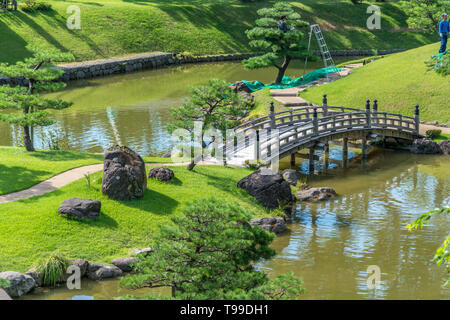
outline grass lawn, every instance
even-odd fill
[[[438,143],[444,140],[450,140],[450,134],[445,133],[441,133],[439,136],[433,139],[432,140],[436,142],[437,143]]]
[[[183,167],[173,167],[175,178],[170,184],[149,179],[147,190],[143,199],[125,202],[110,200],[101,193],[101,172],[92,174],[90,189],[83,178],[61,189],[39,197],[0,205],[0,271],[12,270],[24,272],[38,259],[47,256],[57,248],[69,258],[87,259],[91,261],[111,263],[112,257],[127,256],[130,249],[150,246],[153,236],[158,230],[158,226],[168,222],[171,215],[180,213],[187,202],[195,199],[213,196],[226,202],[235,202],[256,216],[263,216],[266,212],[255,200],[244,191],[236,187],[237,181],[252,172],[245,168],[232,168],[216,166],[197,166],[192,173]],[[56,212],[59,206],[66,198],[76,197],[96,199],[102,201],[102,213],[97,221],[85,221],[63,218]]]
[[[428,72],[424,61],[429,60],[431,56],[437,53],[439,47],[436,43],[396,54],[389,55],[384,58],[372,62],[361,68],[356,69],[348,76],[332,83],[312,88],[300,94],[303,98],[316,104],[321,104],[323,94],[328,94],[328,105],[343,106],[364,109],[366,99],[377,99],[380,111],[400,113],[412,116],[414,112],[414,106],[419,103],[420,109],[420,119],[429,121],[438,120],[440,124],[450,121],[450,102],[449,96],[450,83],[448,77],[444,77],[433,71]]]
[[[274,1],[262,1],[242,2],[238,0],[146,0],[142,1],[102,0],[76,0],[68,2],[60,0],[49,0],[52,10],[30,13],[26,13],[20,10],[16,12],[0,12],[0,62],[14,62],[30,55],[24,47],[28,44],[37,44],[53,47],[72,52],[78,61],[124,55],[138,52],[161,51],[173,52],[188,51],[196,55],[241,52],[249,52],[248,40],[244,32],[254,25],[257,9],[270,6]],[[381,30],[367,31],[366,21],[369,16],[366,12],[367,7],[375,2],[365,2],[359,5],[354,5],[348,0],[304,0],[291,2],[308,22],[320,23],[330,49],[381,49],[412,48],[438,41],[436,35],[407,31],[406,16],[397,2],[376,3],[381,9]],[[81,11],[81,30],[69,30],[66,25],[66,20],[71,14],[65,12],[70,5],[78,5]]]
[[[79,152],[59,151],[47,151],[26,152],[24,148],[6,147],[0,146],[0,195],[9,193],[25,189],[60,173],[78,167],[103,162],[103,154],[92,154]],[[171,158],[153,157],[143,157],[147,163],[164,163],[171,162]]]
[[[274,99],[270,94],[270,88],[266,88],[261,90],[255,91],[252,93],[255,98],[255,107],[250,111],[248,117],[248,121],[262,116],[266,116],[269,112],[270,108],[270,102],[272,101],[274,102],[275,112],[283,111],[289,109],[280,102]]]

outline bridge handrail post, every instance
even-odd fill
[[[322,105],[323,115],[324,117],[328,115],[328,109],[327,100],[327,96],[325,93],[323,96],[323,101]]]
[[[370,101],[371,100],[367,99],[366,104],[366,119],[367,117],[366,123],[366,127],[370,128],[371,126],[371,122],[370,105]]]
[[[318,135],[318,121],[317,108],[314,108],[313,111],[313,135]]]
[[[275,128],[275,118],[274,103],[272,100],[270,103],[270,112],[269,116],[270,120],[270,126],[271,128]]]
[[[414,113],[415,119],[415,132],[418,136],[419,134],[420,119],[419,114],[419,106],[420,105],[416,104]]]
[[[372,113],[373,111],[373,116],[372,116],[376,125],[378,125],[378,115],[377,117],[378,108],[377,99],[374,99],[373,104],[373,108]]]

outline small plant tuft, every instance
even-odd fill
[[[25,0],[23,4],[20,7],[21,10],[25,12],[42,11],[46,11],[51,9],[51,4],[47,3],[47,2],[32,0]]]
[[[426,133],[425,132],[427,138],[431,139],[435,139],[439,137],[442,131],[439,129],[430,129],[432,130],[427,130]]]
[[[64,255],[58,251],[54,251],[47,259],[41,261],[35,265],[36,270],[43,276],[43,285],[48,286],[55,287],[57,283],[63,281],[66,270],[70,264],[68,259],[66,259]]]
[[[9,281],[5,279],[1,279],[0,277],[0,289],[5,289],[10,287],[11,285]]]

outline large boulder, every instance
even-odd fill
[[[137,153],[125,146],[114,146],[105,151],[104,158],[104,168],[102,184],[102,192],[112,199],[119,200],[129,200],[143,197],[147,184],[147,179],[144,161]]]
[[[297,183],[300,178],[300,175],[296,170],[292,169],[286,169],[281,172],[281,173],[284,179],[290,184],[294,186],[296,186]]]
[[[149,172],[148,178],[156,178],[161,181],[169,182],[174,177],[174,173],[171,169],[163,167],[153,167],[155,168],[151,168]]]
[[[133,266],[137,261],[137,259],[133,257],[120,257],[122,258],[117,258],[113,260],[113,265],[117,267],[123,271],[124,272],[131,272],[133,268]]]
[[[101,208],[101,202],[96,200],[85,199],[77,198],[71,198],[63,201],[63,202],[58,209],[58,211],[62,216],[78,218],[83,219],[95,220],[99,217]]]
[[[298,191],[297,194],[297,200],[300,201],[323,201],[331,198],[336,196],[336,192],[332,188],[326,187],[320,187],[316,188],[310,188]]]
[[[258,170],[240,180],[237,184],[238,187],[246,190],[250,194],[262,205],[267,208],[272,209],[278,208],[280,204],[286,204],[291,203],[293,199],[289,183],[283,179],[282,175],[276,173],[269,169],[262,168]]]
[[[25,272],[25,275],[30,276],[35,280],[36,287],[41,287],[43,284],[43,274],[40,272],[35,268],[32,268]]]
[[[440,148],[442,153],[446,155],[450,154],[450,140],[444,140],[439,143],[439,148]]]
[[[417,154],[441,154],[442,150],[441,149],[437,143],[431,140],[424,138],[420,138],[422,139],[418,139],[414,140],[411,148],[411,152]]]
[[[31,276],[12,271],[8,271],[0,273],[0,278],[3,279],[8,280],[10,284],[10,287],[3,289],[12,297],[19,297],[29,292],[36,287],[36,282]]]
[[[277,234],[281,233],[287,230],[287,227],[284,219],[280,217],[262,217],[264,218],[259,218],[251,221],[250,224],[254,226],[258,226],[268,231],[273,232]]]
[[[95,263],[89,263],[89,265],[87,271],[87,275],[89,279],[94,280],[100,280],[110,278],[114,278],[122,275],[122,270],[116,266],[107,265],[103,264]]]

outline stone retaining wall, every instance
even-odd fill
[[[228,54],[193,57],[185,57],[177,58],[173,53],[149,53],[139,54],[118,58],[112,58],[73,63],[57,66],[58,69],[64,70],[64,74],[60,79],[66,82],[72,80],[86,79],[103,76],[111,75],[150,69],[155,69],[168,66],[189,63],[215,62],[224,61],[242,60],[259,54]],[[334,50],[330,52],[332,56],[371,56],[374,54],[372,50]],[[24,79],[0,77],[0,85],[8,84],[13,85],[27,85],[27,81]],[[379,50],[377,54],[381,55],[405,51],[401,49],[393,50]],[[320,51],[314,51],[314,55],[320,55]]]

